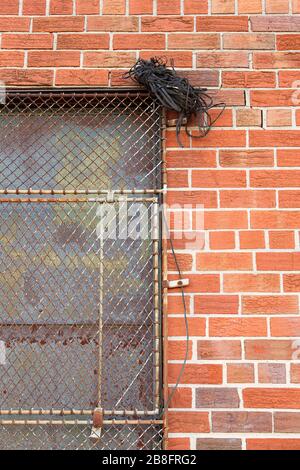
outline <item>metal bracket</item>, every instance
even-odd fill
[[[103,425],[104,419],[104,412],[102,408],[96,408],[93,413],[93,423],[91,432],[90,436],[90,440],[97,441],[101,438]]]
[[[182,287],[186,287],[188,286],[190,282],[189,279],[178,279],[180,280],[166,281],[164,288],[165,287],[171,289],[173,289]]]

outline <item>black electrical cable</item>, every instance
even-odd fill
[[[168,396],[167,402],[165,403],[163,408],[162,415],[167,411],[172,400],[177,390],[183,376],[186,366],[188,358],[189,352],[189,329],[187,315],[187,309],[184,288],[185,287],[181,286],[181,292],[182,300],[184,311],[184,318],[186,334],[186,341],[185,356],[180,370],[177,379],[176,384],[172,387],[172,391]],[[179,278],[181,281],[183,279],[181,270],[175,251],[173,242],[171,237],[169,227],[164,213],[162,210],[162,216],[164,224],[166,228],[167,235],[170,242],[171,249],[175,264],[178,272]]]
[[[205,137],[211,128],[222,113],[225,107],[225,103],[214,103],[213,99],[207,92],[207,88],[196,88],[192,86],[187,78],[179,76],[175,70],[172,61],[171,68],[167,68],[166,61],[161,58],[154,57],[149,60],[139,59],[136,63],[124,76],[124,78],[130,78],[146,88],[165,108],[176,111],[179,115],[176,127],[176,134],[179,145],[183,147],[180,137],[180,130],[184,124],[187,135],[194,137]],[[194,116],[196,119],[199,131],[198,135],[192,134],[188,128],[189,120]],[[215,120],[211,118],[210,110],[217,107],[222,107]]]

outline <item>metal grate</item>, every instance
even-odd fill
[[[80,188],[113,189],[133,189],[160,188],[161,163],[160,144],[160,116],[159,107],[148,95],[124,93],[120,94],[104,93],[74,93],[65,91],[64,93],[53,92],[49,93],[9,93],[5,104],[0,106],[0,188],[29,188],[73,189]]]
[[[147,95],[125,93],[120,95],[107,93],[31,93],[11,93],[0,111],[1,192],[7,194],[0,202],[0,412],[0,448],[67,449],[157,449],[162,443],[161,407],[160,284],[160,226],[157,191],[161,185],[160,128],[160,109]],[[92,417],[96,408],[104,409],[104,426],[101,437],[95,441],[91,440]],[[101,224],[105,218],[111,222],[104,232]],[[34,192],[45,194],[43,198],[31,197]],[[94,192],[105,196],[75,195]],[[28,197],[19,198],[18,193],[29,193]],[[74,193],[68,199],[61,193]],[[144,197],[140,192],[151,193]]]

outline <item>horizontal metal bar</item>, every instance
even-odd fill
[[[0,412],[0,416],[12,415],[29,416],[41,415],[70,416],[92,416],[94,410],[76,409],[66,410],[68,409],[48,409],[50,410],[42,409],[11,409],[7,410],[1,409]],[[107,416],[154,416],[159,414],[159,409],[155,410],[151,410],[147,411],[139,410],[104,410],[103,414]]]
[[[55,189],[30,189],[0,189],[0,195],[97,195],[108,195],[112,193],[117,194],[158,194],[163,192],[163,189],[130,189],[110,190],[88,189],[65,189],[61,190]]]
[[[14,199],[6,198],[0,198],[0,204],[8,203],[11,204],[20,204],[25,203],[29,204],[36,203],[50,203],[54,204],[59,203],[57,204],[70,203],[110,203],[112,204],[120,202],[131,202],[135,203],[142,202],[157,202],[157,198],[130,198],[125,200],[117,198],[113,200],[109,200],[105,198],[45,198],[12,198]]]
[[[92,420],[17,420],[13,419],[9,420],[2,419],[0,421],[0,425],[6,426],[7,425],[70,425],[74,426],[79,425],[92,426],[93,422]],[[104,420],[103,423],[105,425],[162,425],[164,420],[116,420]]]
[[[125,93],[128,94],[137,94],[141,95],[150,96],[149,92],[143,87],[135,85],[131,87],[127,86],[123,87],[65,87],[37,87],[33,88],[27,87],[17,88],[11,87],[7,87],[8,94],[17,95],[22,95],[24,94],[30,96],[37,94],[47,95],[48,94],[74,94],[78,95],[83,93],[88,95],[92,95],[96,93],[98,95],[121,95]]]

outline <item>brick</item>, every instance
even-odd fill
[[[279,149],[277,153],[277,163],[279,167],[289,167],[300,166],[300,150],[294,149]]]
[[[183,314],[184,312],[182,297],[182,295],[176,296],[178,295],[175,296],[171,295],[173,296],[168,296],[168,300],[167,311],[168,315],[174,314],[178,315],[179,314]],[[186,295],[185,297],[186,301],[186,305],[187,313],[188,315],[190,312],[190,296]],[[170,336],[172,336],[171,333]]]
[[[138,17],[123,17],[121,18],[117,16],[92,16],[88,18],[88,31],[92,31],[119,32],[123,31],[126,32],[133,32],[138,31]]]
[[[265,150],[220,150],[220,165],[223,167],[239,167],[243,168],[252,167],[266,167],[274,165],[274,150]]]
[[[172,147],[178,148],[179,146],[176,131],[175,129],[168,128],[167,130],[166,137],[167,135],[167,140],[166,145],[167,143],[167,148],[174,148]],[[190,138],[183,129],[182,129],[179,134],[180,141],[181,141],[184,148],[190,147]]]
[[[265,318],[242,318],[234,317],[232,318],[210,318],[209,323],[209,328],[210,336],[221,337],[255,337],[266,336],[267,332],[267,326]]]
[[[232,360],[241,359],[241,345],[240,341],[231,340],[227,341],[222,340],[218,341],[212,340],[202,340],[197,342],[197,354],[198,360]]]
[[[0,31],[3,32],[24,32],[29,31],[30,24],[30,20],[29,18],[21,17],[0,17]]]
[[[283,336],[292,337],[298,337],[300,333],[300,319],[297,317],[291,317],[287,318],[275,318],[271,319],[271,332],[272,336],[277,337]],[[291,358],[291,353],[289,358],[290,360]],[[295,313],[299,313],[299,311],[297,312],[293,312]]]
[[[260,229],[264,228],[273,229],[295,229],[300,228],[300,221],[299,217],[300,213],[299,211],[290,211],[279,210],[275,211],[253,211],[251,214],[251,227]],[[292,260],[290,255],[287,255],[286,263],[280,256],[280,254],[278,254],[279,257],[277,261],[283,262],[283,265],[291,266],[294,262],[298,264],[297,257],[295,257],[295,260]],[[262,260],[269,259],[266,257],[265,259],[262,254]],[[267,254],[268,257],[272,254]],[[276,261],[274,258],[272,261]]]
[[[234,147],[244,147],[246,143],[246,135],[244,130],[211,130],[207,136],[203,139],[192,139],[192,144],[194,148],[203,148],[207,147],[218,148],[223,148],[230,147],[234,145]],[[195,135],[198,135],[196,130]]]
[[[82,15],[100,14],[100,5],[98,0],[76,0],[76,13]]]
[[[233,388],[196,388],[196,408],[239,408],[240,401],[237,389]]]
[[[289,90],[273,90],[268,92],[268,96],[267,100],[265,91],[259,90],[253,90],[250,94],[250,100],[252,106],[267,107],[287,107],[293,105],[293,91]]]
[[[182,384],[195,384],[193,385],[202,384],[222,384],[222,365],[206,364],[187,364],[184,371],[181,381]],[[178,378],[178,376],[182,368],[181,364],[168,364],[168,384],[175,384]],[[184,432],[181,429],[180,432]]]
[[[169,190],[167,197],[167,202],[170,206],[175,205],[182,205],[183,209],[186,204],[194,208],[198,206],[204,205],[205,208],[217,208],[217,195],[216,191],[197,191],[199,190],[191,191],[175,191]]]
[[[253,147],[295,147],[300,146],[300,131],[284,130],[249,130],[250,142],[250,146]]]
[[[24,52],[19,51],[15,52],[9,51],[0,51],[0,67],[23,67],[24,63]]]
[[[170,188],[180,188],[187,187],[188,185],[188,175],[187,171],[181,171],[177,170],[175,171],[169,171],[168,176],[167,174],[168,184]]]
[[[13,69],[2,69],[0,72],[0,81],[6,82],[6,85],[29,86],[34,85],[43,86],[41,85],[49,86],[53,86],[53,77],[54,73],[50,70],[35,70]]]
[[[270,231],[269,234],[269,241],[270,249],[276,250],[279,249],[294,249],[295,247],[295,237],[294,232],[290,231]]]
[[[68,15],[72,15],[73,11],[73,0],[50,0],[50,14],[53,15],[61,15],[65,14]]]
[[[270,14],[271,13],[279,14],[280,13],[289,13],[289,0],[266,0],[266,13]]]
[[[81,50],[94,49],[109,49],[109,37],[108,33],[106,34],[96,33],[82,34],[58,34],[57,49],[77,49]]]
[[[261,13],[262,11],[262,0],[250,0],[252,1],[246,0],[239,0],[238,3],[238,13],[241,14],[250,14]]]
[[[235,292],[280,292],[280,278],[278,274],[240,274],[224,274],[224,291],[232,293]]]
[[[227,364],[227,382],[230,383],[253,383],[254,381],[254,368],[253,364],[241,363],[239,364]]]
[[[238,127],[261,127],[262,125],[262,114],[261,110],[255,109],[238,109],[236,113],[236,123]]]
[[[239,32],[248,32],[248,18],[244,16],[204,16],[202,17],[197,17],[196,21],[196,25],[197,31],[226,32],[226,31]]]
[[[275,35],[269,34],[261,34],[249,33],[245,34],[229,33],[224,33],[224,49],[235,49],[256,50],[254,49],[270,50],[275,49]]]
[[[274,413],[274,431],[280,433],[299,433],[300,431],[300,413],[294,412],[278,412]]]
[[[213,451],[217,450],[222,451],[228,451],[232,450],[233,451],[242,449],[242,443],[241,439],[235,438],[196,438],[196,449],[202,451]]]
[[[135,53],[129,52],[106,52],[99,51],[95,52],[84,52],[84,67],[92,67],[97,68],[102,67],[106,68],[131,67],[136,61]]]
[[[230,14],[235,13],[235,0],[212,0],[212,14]]]
[[[181,337],[179,336],[186,337],[186,330],[185,319],[182,317],[169,317],[168,320],[168,336],[170,337],[174,336],[175,337]],[[194,337],[205,336],[206,326],[206,322],[205,318],[196,318],[188,317],[187,322],[188,320],[189,336]],[[182,302],[182,299],[178,300]]]
[[[283,277],[283,287],[285,292],[298,292],[300,289],[300,274],[284,274]]]
[[[270,296],[264,295],[256,296],[244,296],[242,299],[242,314],[250,314],[257,315],[261,314],[266,315],[289,314],[298,313],[298,300],[296,296]],[[280,265],[277,269],[280,270]]]
[[[239,235],[240,241],[240,248],[243,249],[264,249],[265,247],[265,235],[263,231],[258,231],[252,230],[250,231],[241,231]]]
[[[253,32],[262,32],[266,31],[277,32],[285,31],[292,32],[298,32],[300,28],[300,17],[289,15],[291,16],[269,16],[271,17],[263,16],[255,16],[250,18]]]
[[[210,94],[213,99],[215,103],[226,103],[227,106],[245,106],[245,94],[243,90],[227,90],[210,90]],[[220,116],[218,120],[214,126],[215,127],[221,125],[218,123],[223,122],[223,127],[232,127],[232,123],[231,119],[230,122],[225,120],[224,119],[230,110],[226,109],[223,113],[220,108],[217,109],[211,110],[211,114],[213,117],[213,112],[215,112],[215,117]]]
[[[176,68],[183,68],[192,67],[192,51],[153,51],[139,51],[139,57],[148,60],[154,56],[158,56],[163,57],[167,60],[169,64],[172,59]],[[205,86],[216,86],[218,83],[218,74],[213,73],[216,71],[204,71],[201,75],[201,71],[184,71],[187,75],[198,82],[199,80],[204,81],[207,85]]]
[[[157,32],[172,31],[177,32],[184,31],[189,32],[194,30],[194,21],[193,17],[182,16],[162,17],[164,16],[156,17],[150,16],[150,17],[146,16],[142,18],[142,31],[149,32]],[[189,45],[189,40],[187,36],[187,42]],[[183,47],[183,49],[187,49],[190,47]]]
[[[292,114],[291,110],[287,109],[269,109],[267,112],[267,126],[270,127],[279,127],[292,126]]]
[[[192,357],[192,343],[190,340],[188,343],[188,350],[187,348],[187,344],[185,340],[180,341],[170,340],[172,341],[168,341],[167,349],[168,353],[168,359],[171,360],[185,360],[186,356],[186,352],[188,352],[187,357],[190,361]]]
[[[169,34],[168,45],[169,49],[193,49],[191,50],[198,49],[215,49],[219,48],[220,44],[220,36],[217,34],[211,34],[196,33],[192,34]],[[206,65],[209,67],[209,64]]]
[[[220,191],[220,204],[222,208],[260,208],[269,207],[271,208],[276,206],[276,196],[275,191],[245,190],[229,190],[227,191]]]
[[[45,15],[46,11],[46,0],[23,0],[22,16],[23,15]]]
[[[248,222],[247,215],[246,211],[218,211],[214,212],[205,212],[204,225],[205,229],[209,230],[238,229],[243,229],[248,228]]]
[[[285,364],[264,363],[262,364],[258,364],[258,379],[259,383],[283,384],[286,383],[286,369]]]
[[[80,52],[74,51],[73,52],[69,51],[29,51],[28,56],[28,66],[31,67],[80,67]]]
[[[241,170],[210,170],[192,170],[192,186],[195,187],[211,188],[242,187],[246,187],[246,175],[245,171]]]
[[[203,249],[205,245],[205,241],[204,232],[198,231],[185,231],[183,232],[174,232],[170,235],[173,241],[173,245],[175,250],[191,250],[199,251]],[[168,249],[171,249],[170,241],[168,241]]]
[[[262,412],[233,411],[232,411],[228,412],[212,412],[212,428],[213,432],[224,433],[268,433],[272,432],[272,413]]]
[[[19,0],[1,0],[0,9],[0,15],[14,15],[14,14],[18,15],[19,9]]]
[[[300,409],[300,389],[286,388],[279,388],[275,389],[269,388],[248,388],[243,391],[244,405],[247,408],[281,408]]]
[[[247,450],[300,450],[300,439],[277,439],[265,438],[263,439],[246,439]]]
[[[84,85],[88,86],[90,85],[99,86],[108,84],[108,75],[107,71],[103,70],[81,70],[61,69],[57,71],[56,78],[56,85],[80,85]]]
[[[238,296],[222,295],[196,295],[194,300],[195,302],[195,313],[198,314],[213,315],[236,314],[238,313],[239,301]]]
[[[203,253],[197,254],[196,261],[198,270],[203,271],[243,271],[252,269],[252,258],[251,253],[229,253],[225,252],[223,253]]]
[[[126,0],[103,0],[103,13],[104,15],[108,14],[117,15],[124,15],[126,11]]]
[[[51,34],[3,34],[2,39],[2,49],[51,49],[53,44],[53,39]]]
[[[282,208],[300,208],[300,191],[298,190],[285,190],[283,191],[279,191],[279,207]]]
[[[292,342],[288,340],[265,340],[245,340],[245,355],[246,359],[265,360],[279,361],[282,360],[290,360],[292,357]]]
[[[245,340],[245,358],[253,360],[290,360],[292,357],[292,342],[289,340],[260,340],[257,339],[253,340]]]
[[[221,52],[202,52],[197,54],[197,67],[200,68],[247,68],[249,65],[249,60],[248,53],[244,52],[235,51],[231,52]]]
[[[69,17],[71,16],[62,17],[56,16],[58,17],[33,18],[33,32],[61,32],[59,31],[66,32],[74,32],[78,31],[79,32],[84,30],[84,18],[76,17]]]
[[[292,0],[292,12],[295,13],[300,13],[300,4],[299,0]]]
[[[192,67],[192,51],[149,51],[139,51],[139,57],[148,60],[155,56],[165,57],[163,58],[167,60],[169,66],[172,59],[176,68],[183,68]],[[207,86],[216,86],[218,83],[218,73],[213,73],[216,71],[207,71],[206,74],[204,70],[201,75],[201,71],[185,71],[185,73],[195,81],[198,82],[200,80],[208,83]]]
[[[170,4],[170,0],[157,0],[157,14],[160,15],[174,15],[180,14],[181,10],[180,0],[173,0]]]
[[[240,71],[222,71],[222,82],[224,87],[251,88],[260,88],[262,87],[267,88],[271,88],[275,87],[276,83],[276,78],[274,72],[266,72],[248,71],[244,72]]]
[[[253,57],[253,62],[254,68],[259,69],[286,69],[299,68],[300,54],[299,52],[254,52]]]
[[[207,433],[211,430],[209,428],[208,413],[200,412],[182,412],[168,411],[168,423],[173,433]]]
[[[203,168],[216,167],[216,150],[169,150],[167,152],[166,159],[167,167],[172,168]]]
[[[215,250],[225,250],[234,249],[235,247],[235,236],[234,232],[230,231],[231,232],[211,232],[209,236],[210,242],[210,249]]]
[[[190,282],[189,286],[185,288],[185,293],[218,293],[220,290],[220,280],[219,275],[213,274],[190,274],[189,277]],[[178,279],[178,275],[169,275],[169,280]],[[175,288],[172,292],[176,293],[177,291]],[[181,292],[180,288],[177,292]]]
[[[190,448],[190,439],[188,438],[168,438],[166,441],[166,450],[170,451],[179,450],[189,450]],[[139,2],[141,1],[139,0],[138,0]]]
[[[283,35],[278,35],[277,38],[277,48],[279,51],[292,50],[300,50],[300,34],[287,34]]]
[[[293,383],[300,384],[300,364],[291,364],[290,370],[291,374],[290,380],[292,384]],[[298,356],[297,354],[298,358],[299,358],[299,353]]]
[[[139,15],[144,14],[152,14],[153,12],[153,0],[143,0],[143,3],[139,0],[129,0],[129,13],[131,14],[135,14]]]
[[[187,254],[177,253],[176,255],[177,261],[180,267],[181,271],[186,272],[186,271],[190,271],[192,270],[193,258],[191,254]],[[170,253],[168,256],[168,270],[171,271],[176,271],[177,273],[177,265],[175,262],[173,254]]]
[[[184,14],[207,14],[208,12],[208,0],[202,0],[200,3],[199,0],[184,0]]]
[[[150,50],[165,49],[165,35],[163,34],[115,34],[113,42],[113,48],[118,50],[143,49],[152,49]]]
[[[290,71],[284,70],[279,70],[278,74],[279,80],[279,86],[285,88],[296,88],[298,87],[294,85],[297,85],[297,81],[299,80],[299,71],[297,70],[288,70]],[[300,59],[300,54],[298,57],[298,62]]]

